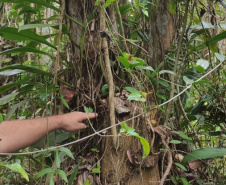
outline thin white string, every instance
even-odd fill
[[[66,146],[74,144],[92,137],[101,133],[103,133],[108,130],[112,128],[113,127],[120,125],[124,122],[126,122],[141,116],[146,113],[156,108],[163,106],[168,103],[172,101],[178,97],[186,91],[186,90],[191,88],[192,84],[188,86],[182,91],[172,98],[163,103],[159,105],[156,105],[150,109],[150,110],[143,113],[137,115],[133,117],[128,119],[121,122],[116,123],[116,124],[103,129],[92,134],[82,138],[75,141],[70,142],[68,143],[53,147],[30,152],[16,153],[0,153],[0,155],[28,155],[35,154],[48,151],[48,152],[59,148],[62,147],[66,147]],[[201,80],[214,71],[225,61],[222,61],[216,66],[204,75],[195,81],[194,83],[199,81]]]

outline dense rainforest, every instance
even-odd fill
[[[74,132],[66,132],[59,130],[49,133],[36,143],[16,153],[1,153],[0,162],[0,184],[5,185],[35,184],[58,185],[178,185],[226,185],[226,73],[225,69],[226,51],[226,2],[222,0],[33,0],[0,0],[0,124],[5,120],[19,120],[40,118],[77,111],[98,113],[98,117],[86,123],[89,128]]]

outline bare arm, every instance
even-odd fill
[[[5,121],[0,124],[0,153],[8,153],[17,151],[30,145],[34,143],[43,137],[47,135],[47,133],[51,132],[58,129],[62,129],[65,131],[71,132],[82,129],[87,128],[82,122],[88,119],[96,118],[97,114],[93,113],[73,112],[67,114],[47,117],[30,120]]]

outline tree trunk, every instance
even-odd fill
[[[117,136],[117,147],[113,142],[112,137],[102,137],[101,150],[102,155],[101,159],[101,183],[107,185],[123,184],[132,185],[155,185],[159,184],[160,178],[159,167],[158,163],[160,156],[155,154],[158,150],[159,142],[156,138],[153,141],[153,123],[158,123],[158,111],[154,110],[151,113],[147,114],[126,123],[131,127],[135,129],[141,136],[148,140],[151,145],[151,152],[149,156],[143,160],[142,157],[142,147],[138,139],[133,137]],[[110,48],[109,48],[101,44],[102,38],[100,38],[97,30],[103,32],[106,30],[100,30],[100,13],[101,9],[97,7],[97,11],[91,22],[88,23],[87,19],[91,14],[95,6],[90,3],[70,0],[66,2],[69,15],[73,18],[86,25],[87,32],[84,37],[83,44],[84,51],[77,47],[73,46],[72,55],[74,66],[79,69],[80,77],[75,76],[74,82],[78,89],[82,86],[89,86],[94,87],[87,104],[93,104],[95,111],[100,106],[99,111],[97,129],[109,127],[112,120],[110,122],[109,111],[107,114],[101,103],[100,95],[100,87],[109,81],[104,63],[106,62],[106,57],[104,57],[105,49],[107,49],[110,56],[114,48],[110,43]],[[158,1],[157,8],[153,13],[150,28],[150,39],[149,50],[151,57],[150,63],[155,68],[164,58],[165,54],[170,48],[174,34],[174,28],[173,19],[166,8],[169,1]],[[143,112],[142,105],[140,104],[130,104],[130,115],[124,116],[117,116],[115,121],[122,121]],[[77,43],[81,44],[82,28],[71,21],[70,26],[73,40]],[[113,16],[113,20],[114,31],[118,31],[115,21],[114,11],[110,10],[110,16]],[[81,98],[82,94],[77,94],[80,99],[77,98],[77,108],[85,98]],[[114,97],[115,107],[117,104],[117,97]],[[107,135],[112,135],[112,131],[108,130]],[[147,106],[153,104],[153,102],[147,102]],[[114,83],[117,83],[117,78],[114,78]],[[105,34],[104,39],[109,38]],[[83,72],[88,70],[88,74]],[[117,132],[119,132],[119,128],[117,126]],[[81,90],[76,91],[82,93]],[[97,105],[93,102],[98,102]],[[87,68],[84,70],[81,68]],[[80,82],[78,86],[78,81]]]

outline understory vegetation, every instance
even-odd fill
[[[3,120],[32,119],[75,111],[92,112],[98,113],[98,118],[87,123],[88,128],[79,132],[69,133],[58,130],[29,147],[14,154],[6,154],[0,160],[0,184],[56,184],[101,185],[120,184],[133,185],[137,184],[150,185],[164,184],[185,185],[226,185],[226,179],[226,77],[226,26],[225,17],[226,3],[222,0],[91,0],[0,0],[0,125]]]

